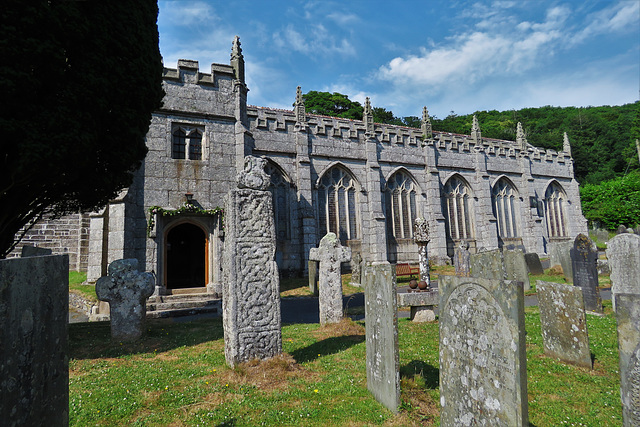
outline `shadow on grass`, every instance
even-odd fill
[[[218,423],[216,427],[233,427],[237,425],[237,423],[235,419],[232,419],[219,424]]]
[[[114,357],[151,352],[162,352],[184,346],[190,346],[223,338],[222,319],[205,319],[182,323],[174,323],[169,319],[146,320],[144,334],[139,340],[132,342],[111,341],[110,322],[96,322],[69,324],[69,359],[89,359],[109,357]]]
[[[345,336],[331,337],[315,343],[309,346],[294,351],[290,353],[293,356],[297,363],[302,363],[312,361],[318,358],[318,357],[337,353],[362,342],[366,340],[364,335],[343,335]]]
[[[431,389],[437,389],[439,386],[439,369],[431,365],[419,360],[413,360],[405,365],[400,367],[400,378],[412,378],[416,375],[420,375],[424,380],[426,388]]]

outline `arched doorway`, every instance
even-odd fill
[[[205,232],[199,227],[193,224],[188,223],[184,223],[174,227],[168,232],[166,242],[166,252],[167,256],[166,260],[166,283],[167,289],[202,287],[206,286],[206,270],[207,261],[206,256],[207,240]]]

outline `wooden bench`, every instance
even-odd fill
[[[396,264],[396,277],[409,276],[411,277],[415,275],[419,275],[420,271],[419,267],[412,267],[410,264],[406,263],[400,263]]]

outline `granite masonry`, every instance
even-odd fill
[[[623,408],[623,427],[636,427],[640,425],[640,295],[619,293],[615,297],[618,339],[620,375],[621,385],[620,389]]]
[[[433,131],[427,108],[423,109],[420,129],[374,123],[370,102],[366,102],[362,121],[307,114],[301,90],[291,87],[293,110],[249,106],[242,49],[237,38],[232,43],[230,64],[213,64],[204,71],[196,60],[179,60],[176,68],[164,68],[163,88],[166,93],[162,108],[154,112],[146,140],[149,151],[131,186],[105,208],[89,214],[72,217],[63,226],[74,232],[64,248],[54,248],[54,252],[67,251],[80,269],[87,271],[90,283],[105,275],[107,265],[118,258],[138,258],[141,270],[155,272],[157,294],[169,294],[180,288],[200,288],[200,292],[218,293],[222,286],[223,249],[227,234],[219,211],[225,195],[236,186],[235,178],[248,154],[266,159],[270,178],[269,191],[273,199],[276,240],[276,261],[280,270],[307,273],[309,252],[327,232],[335,232],[342,244],[359,253],[365,262],[418,263],[418,248],[413,239],[413,226],[417,217],[429,222],[429,256],[434,264],[450,263],[458,243],[466,241],[472,254],[480,248],[497,248],[510,245],[523,246],[527,252],[547,253],[550,242],[570,240],[587,229],[573,172],[570,141],[565,138],[560,151],[530,146],[520,125],[515,141],[490,139],[482,136],[480,123],[475,119],[468,135]],[[190,200],[197,210],[185,209],[185,203]]]
[[[592,363],[589,345],[589,339],[582,291],[577,287],[565,284],[538,281],[536,287],[539,308],[544,349],[546,355],[559,359],[565,362],[591,369]]]
[[[640,294],[640,235],[625,233],[616,236],[608,242],[606,253],[608,260],[608,264],[611,271],[610,277],[611,281],[612,300],[615,308],[615,294],[619,293],[634,294]]]
[[[341,263],[350,261],[351,257],[351,248],[341,246],[337,236],[333,233],[329,232],[322,239],[318,248],[311,248],[309,256],[310,260],[319,261],[319,310],[320,324],[325,325],[329,323],[339,323],[343,317],[342,294],[341,267]]]
[[[123,259],[112,262],[108,268],[108,275],[100,278],[96,283],[95,289],[98,300],[109,302],[111,327],[111,335],[113,340],[132,341],[141,337],[144,331],[144,323],[146,316],[146,300],[153,294],[155,281],[152,273],[138,272],[138,259]]]
[[[498,425],[507,427],[528,426],[528,413],[524,310],[524,290],[522,283],[471,277],[443,276],[439,276],[440,299],[440,380],[441,426],[454,426]]]
[[[400,405],[399,345],[398,334],[397,299],[395,268],[387,263],[364,267],[365,317],[367,387],[377,400],[393,412],[397,412]]]
[[[244,166],[237,178],[237,189],[230,191],[225,202],[225,253],[224,272],[226,280],[223,289],[223,324],[226,362],[231,367],[251,359],[266,359],[282,353],[280,294],[279,296],[279,277],[275,259],[276,248],[271,195],[267,190],[269,183],[269,177],[264,171],[265,160],[257,157],[247,156],[244,161]]]
[[[67,426],[69,406],[69,373],[67,324],[69,299],[68,286],[69,259],[67,255],[54,255],[0,260],[0,424],[8,426]]]

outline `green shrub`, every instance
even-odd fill
[[[640,223],[640,173],[633,171],[627,175],[597,184],[589,184],[580,189],[583,214],[592,223],[598,223],[603,227],[612,230],[622,224],[633,226]]]

